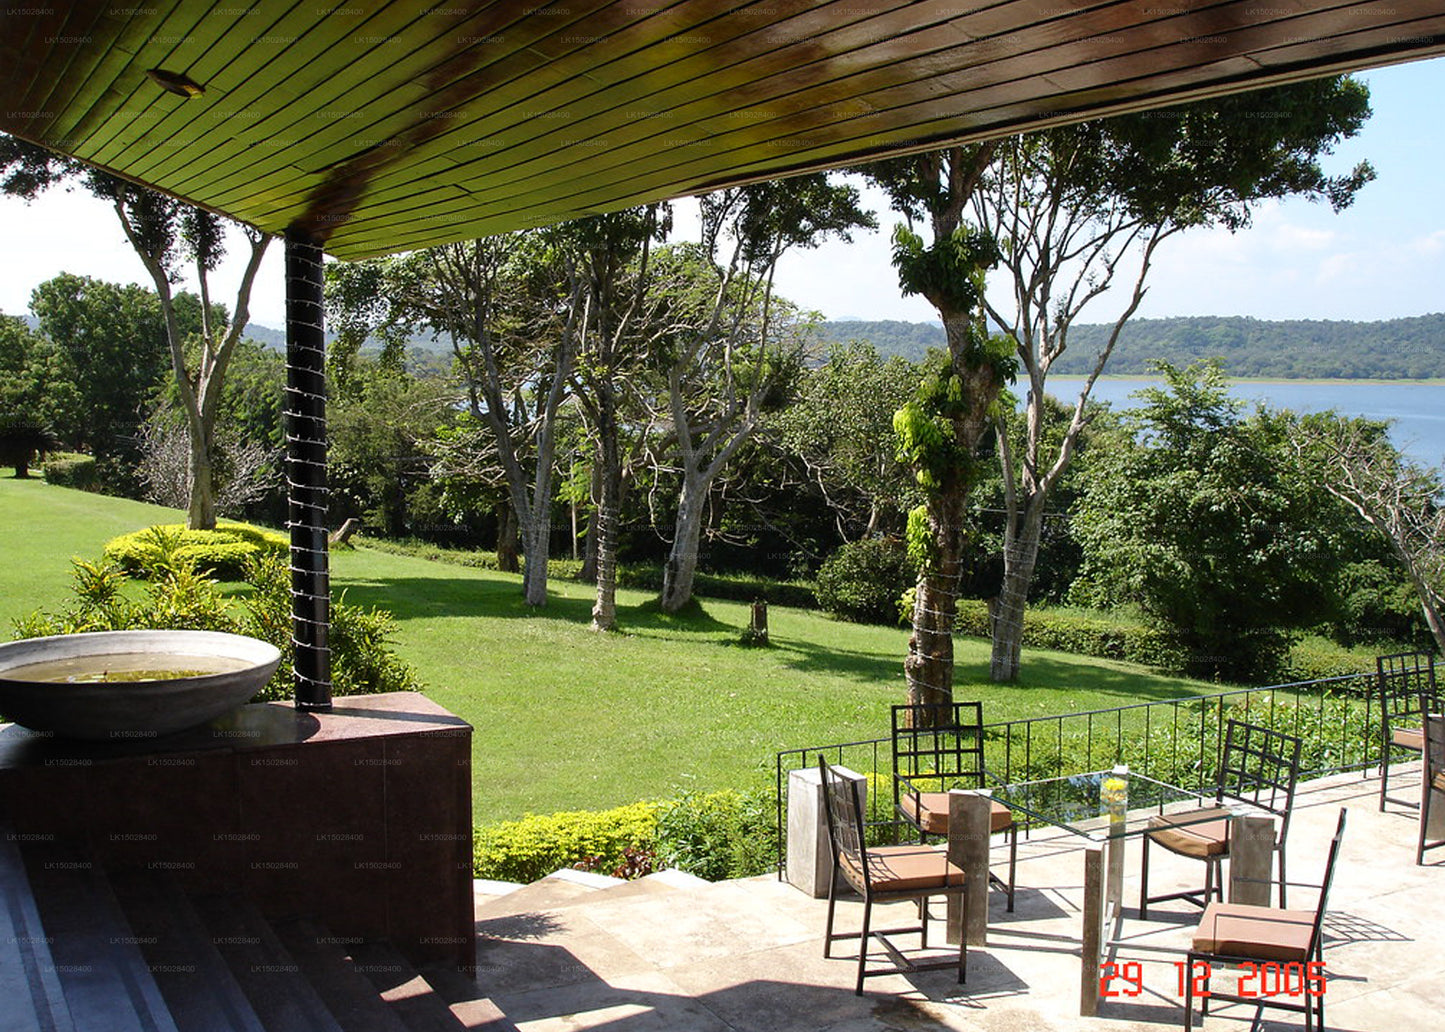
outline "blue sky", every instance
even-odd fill
[[[1381,319],[1445,311],[1445,66],[1443,58],[1367,72],[1374,113],[1359,137],[1342,145],[1326,167],[1339,172],[1367,157],[1379,174],[1348,211],[1335,216],[1327,206],[1294,201],[1261,206],[1250,229],[1236,234],[1210,230],[1180,234],[1161,248],[1139,316],[1244,315],[1265,319]],[[11,199],[0,200],[0,232],[9,245],[0,250],[0,312],[25,312],[32,287],[61,271],[149,285],[145,272],[129,248],[109,207],[79,192],[52,193],[28,206]],[[879,213],[880,231],[786,257],[777,277],[780,293],[831,318],[929,320],[935,315],[924,300],[900,297],[888,257],[887,235],[895,220],[880,197],[869,195]],[[278,328],[284,321],[281,249],[274,243],[259,277],[252,303],[253,321]],[[1108,294],[1084,315],[1084,321],[1102,321],[1114,314]],[[232,290],[240,268],[222,269],[221,286]],[[226,290],[213,290],[213,297],[226,299]],[[688,225],[684,205],[678,225]]]

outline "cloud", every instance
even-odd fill
[[[1426,257],[1434,257],[1445,254],[1445,229],[1441,229],[1411,240],[1406,245],[1406,249],[1418,255]]]

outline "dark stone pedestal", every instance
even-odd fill
[[[188,891],[240,892],[271,918],[304,915],[319,919],[337,935],[389,940],[413,962],[474,966],[471,842],[470,725],[414,692],[340,698],[331,712],[301,713],[288,703],[253,704],[199,729],[159,739],[89,743],[60,741],[14,725],[0,725],[0,807],[18,836],[60,841],[107,865],[129,865],[170,872]]]

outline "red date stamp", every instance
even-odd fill
[[[1235,975],[1234,996],[1242,998],[1265,998],[1278,996],[1323,998],[1326,990],[1323,962],[1314,961],[1309,963],[1243,962]],[[1145,991],[1142,964],[1134,961],[1119,963],[1106,961],[1101,964],[1099,991],[1100,998],[1137,997]],[[1209,987],[1212,969],[1206,961],[1196,961],[1191,965],[1183,961],[1175,961],[1176,994],[1182,998],[1189,987],[1195,997],[1206,998],[1212,995]]]

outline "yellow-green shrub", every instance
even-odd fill
[[[212,531],[187,530],[183,524],[157,525],[111,539],[104,547],[105,558],[115,562],[132,575],[143,575],[163,558],[180,560],[220,580],[239,580],[243,578],[247,559],[265,553],[284,554],[290,544],[284,535],[247,524],[223,521]]]
[[[518,820],[502,822],[477,829],[474,839],[473,877],[520,882],[532,882],[558,870],[595,857],[597,869],[610,870],[622,863],[627,846],[649,846],[655,838],[657,823],[657,805],[640,802],[604,811],[572,811],[543,815],[529,815]]]

